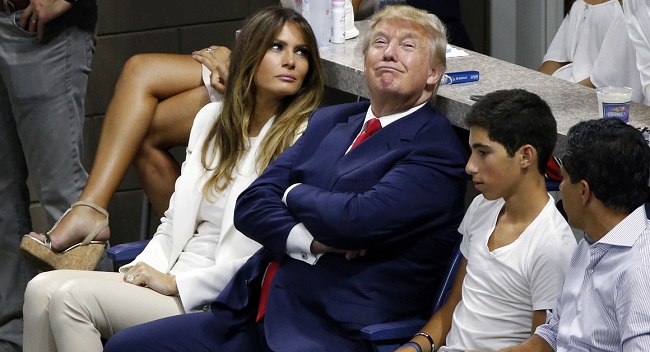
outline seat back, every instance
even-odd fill
[[[371,349],[376,352],[394,351],[403,343],[409,340],[427,321],[417,319],[416,320],[402,321],[372,325],[363,328],[360,333],[362,339],[368,341]],[[455,246],[450,261],[437,290],[434,299],[431,315],[433,315],[444,303],[450,294],[462,257],[460,250],[460,245],[461,239]]]
[[[143,240],[141,241],[131,242],[117,245],[111,247],[107,249],[106,255],[109,259],[113,261],[114,270],[117,271],[120,267],[129,263],[135,259],[137,255],[141,253],[149,242],[149,240]]]
[[[433,307],[432,311],[432,315],[444,304],[448,297],[450,293],[453,286],[458,269],[462,258],[462,254],[460,250],[460,242],[463,240],[459,240],[454,249],[452,256],[448,265],[447,270],[440,284],[436,293]]]

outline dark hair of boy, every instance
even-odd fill
[[[551,157],[557,138],[557,126],[556,121],[547,103],[537,95],[522,89],[495,91],[486,95],[477,101],[464,120],[467,127],[478,127],[486,131],[490,139],[503,145],[511,158],[515,153],[522,145],[529,144],[537,150],[538,156],[538,169],[541,175],[545,173],[547,161]]]

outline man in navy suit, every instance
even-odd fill
[[[464,170],[466,155],[448,120],[429,105],[445,69],[445,31],[441,21],[423,11],[407,6],[385,8],[373,18],[369,35],[364,42],[365,74],[371,101],[322,108],[314,112],[303,136],[274,162],[239,198],[235,213],[235,226],[246,235],[266,247],[243,266],[212,306],[212,313],[179,316],[123,331],[108,342],[106,351],[171,349],[194,351],[359,351],[367,348],[359,338],[359,330],[367,325],[428,316],[437,285],[459,236],[457,228],[463,216],[466,181]],[[262,294],[267,309],[264,317],[256,323],[261,285],[264,275],[270,291]],[[272,258],[277,269],[274,274],[265,267]]]

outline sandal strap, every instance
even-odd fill
[[[92,208],[103,215],[108,218],[109,214],[108,214],[107,210],[106,210],[100,206],[92,202],[84,201],[77,201],[71,205],[71,209],[77,206],[87,206]]]
[[[45,241],[44,245],[49,249],[52,250],[51,245],[51,238],[48,231],[42,235],[45,237]]]
[[[98,205],[91,202],[83,201],[79,201],[72,204],[71,208],[78,206],[86,206],[91,208],[95,210],[105,216],[105,220],[103,221],[92,230],[82,242],[83,245],[87,245],[93,241],[97,234],[109,225],[109,215],[107,211]]]
[[[51,239],[50,234],[53,230],[57,228],[59,224],[62,220],[72,209],[72,207],[70,207],[59,217],[55,223],[44,235],[46,237],[46,241],[45,245],[51,250]]]

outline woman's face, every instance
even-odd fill
[[[309,68],[309,52],[308,47],[301,31],[298,26],[291,22],[286,22],[283,27],[266,52],[260,63],[259,67],[254,77],[254,81],[257,91],[257,99],[264,99],[275,98],[279,99],[296,94],[302,85]]]

